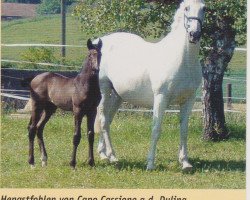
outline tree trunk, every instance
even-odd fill
[[[228,138],[229,132],[226,126],[224,110],[223,91],[222,85],[223,81],[224,73],[227,68],[228,64],[232,57],[234,52],[235,44],[235,33],[232,27],[233,21],[231,18],[225,18],[218,20],[216,25],[216,29],[210,32],[210,36],[212,39],[212,45],[206,58],[203,64],[202,70],[203,76],[203,86],[204,126],[204,133],[203,138],[209,140],[222,140]]]

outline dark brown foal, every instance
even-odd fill
[[[100,39],[97,45],[92,44],[91,40],[88,40],[87,44],[89,52],[82,70],[75,78],[68,78],[59,74],[48,72],[38,75],[32,79],[25,79],[22,83],[23,86],[28,84],[30,86],[32,105],[32,110],[31,117],[28,128],[29,134],[29,164],[33,167],[35,163],[34,158],[34,139],[37,134],[38,142],[41,153],[42,166],[47,165],[47,154],[43,138],[43,130],[46,124],[52,115],[56,110],[58,108],[69,111],[74,111],[75,130],[73,138],[73,151],[70,165],[75,168],[76,164],[76,156],[77,148],[80,142],[81,136],[81,127],[82,119],[86,114],[87,120],[87,133],[89,145],[89,157],[88,164],[93,167],[94,163],[93,149],[94,137],[94,122],[97,110],[97,107],[101,98],[99,84],[99,67],[101,56],[102,41]]]

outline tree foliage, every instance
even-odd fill
[[[124,31],[136,33],[144,37],[151,37],[158,38],[162,35],[165,35],[170,29],[170,25],[172,22],[174,13],[178,5],[178,0],[174,1],[164,0],[108,0],[85,0],[77,5],[74,11],[74,15],[80,20],[84,31],[91,35],[98,34],[105,34],[117,31]],[[246,4],[247,6],[246,0],[220,0],[216,1],[210,0],[205,2],[207,9],[204,26],[204,34],[202,42],[202,46],[210,46],[211,42],[212,42],[211,33],[216,30],[221,19],[226,18],[232,25],[236,33],[236,41],[239,46],[246,42]]]
[[[146,1],[142,0],[108,0],[85,0],[77,5],[74,11],[74,15],[78,17],[82,24],[84,31],[91,35],[98,34],[105,34],[117,31],[133,32],[144,37],[152,36],[157,37],[164,33],[168,30],[172,16],[168,14],[173,12],[173,8],[177,6],[173,2],[167,5],[163,3],[150,3]]]
[[[202,43],[202,47],[209,47],[213,46],[213,42],[216,42],[212,36],[214,32],[219,31],[219,30],[224,28],[225,27],[221,26],[221,22],[227,22],[226,24],[231,26],[233,29],[236,35],[235,40],[237,46],[242,45],[246,43],[246,37],[247,21],[246,23],[247,15],[247,5],[246,0],[240,0],[236,1],[232,0],[217,1],[213,1],[209,0],[211,1],[206,1],[207,10],[204,25],[204,33]],[[203,48],[203,52],[204,56],[206,56],[208,52],[205,48]]]

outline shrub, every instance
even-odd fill
[[[39,62],[50,63],[54,63],[56,59],[54,55],[54,50],[53,48],[39,47],[31,47],[23,53],[21,55],[22,59],[26,61],[37,63]],[[39,67],[35,64],[28,64],[28,67],[37,68]]]
[[[37,13],[41,15],[50,14],[56,14],[60,13],[60,1],[58,0],[43,0],[41,4],[39,5],[37,9]]]

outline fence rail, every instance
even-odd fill
[[[153,110],[151,109],[118,109],[118,112],[127,112],[144,113],[153,113]],[[1,93],[1,96],[20,100],[28,101],[30,98],[20,96],[6,93]],[[164,111],[166,112],[164,113],[179,113],[180,111],[181,110],[173,109],[168,109]],[[242,111],[229,109],[225,109],[224,111],[226,112],[237,113],[242,113]],[[204,110],[202,109],[193,109],[192,112],[201,112]]]
[[[8,47],[40,47],[38,46],[45,47],[72,47],[83,48],[86,46],[82,45],[70,45],[54,44],[41,44],[43,43],[37,44],[32,44],[22,43],[20,44],[1,44],[1,46]],[[238,47],[234,49],[237,51],[247,51],[247,48],[240,48]],[[207,47],[205,48],[209,48],[211,47]]]

